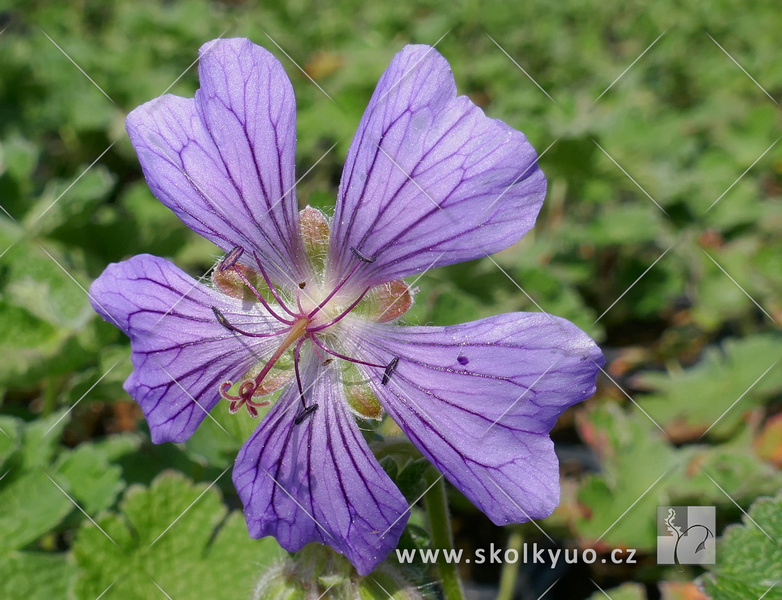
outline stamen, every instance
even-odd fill
[[[228,330],[245,336],[257,338],[268,338],[281,335],[287,332],[286,330],[265,334],[253,333],[245,331],[231,324],[217,307],[213,306],[211,308],[219,324]]]
[[[270,291],[283,310],[296,319],[299,316],[290,310],[282,300],[277,292],[275,287],[262,265],[257,253],[253,252],[253,255],[260,271]]]
[[[239,276],[242,281],[251,291],[272,316],[279,321],[289,325],[293,325],[293,321],[291,321],[282,317],[274,311],[262,295],[238,268],[234,267],[233,270]],[[288,313],[287,307],[283,306]]]
[[[306,339],[305,337],[302,337],[297,344],[294,350],[294,368],[301,401],[304,410],[306,410],[306,405],[304,397],[304,392],[302,383],[300,375],[299,366],[300,351],[302,345]]]
[[[230,331],[234,331],[234,328],[230,324],[222,313],[213,305],[211,308],[218,322],[224,327]]]
[[[332,359],[326,359],[324,355],[321,352],[318,346],[314,343],[311,346],[313,350],[317,356],[322,362],[324,366],[328,365],[326,361],[332,361]]]
[[[315,335],[309,335],[309,339],[316,345],[326,352],[338,358],[351,362],[361,364],[372,367],[379,368],[386,368],[386,366],[378,364],[371,363],[357,359],[348,357],[344,355],[338,353],[328,348],[321,343]]]
[[[349,279],[355,272],[360,265],[361,264],[356,262],[350,271],[342,280],[326,297],[320,304],[307,315],[308,319],[312,319],[314,315],[326,305],[339,291],[345,284]]]
[[[389,381],[391,376],[395,371],[399,361],[399,357],[394,357],[391,361],[386,367],[382,378],[381,385],[387,385],[388,381]]]
[[[369,292],[370,288],[368,287],[362,293],[352,304],[339,315],[328,323],[312,328],[307,329],[308,333],[314,333],[330,327],[342,319],[354,309],[365,296]]]
[[[311,415],[318,409],[319,405],[316,403],[305,408],[299,413],[297,415],[294,420],[294,425],[299,425],[302,423]]]
[[[224,271],[234,266],[239,259],[243,255],[244,251],[243,247],[236,246],[227,254],[218,266],[218,270]]]
[[[360,252],[354,247],[350,247],[350,249],[355,256],[360,260],[367,263],[371,263],[375,262],[376,258],[377,257],[368,257],[364,255]]]

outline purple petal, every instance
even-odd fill
[[[228,39],[210,42],[201,48],[199,70],[201,86],[194,100],[165,95],[136,108],[128,116],[126,125],[149,185],[154,194],[192,229],[228,252],[236,246],[256,251],[264,257],[277,281],[301,280],[301,253],[298,232],[298,211],[295,193],[295,101],[291,85],[281,65],[269,52],[245,39]],[[244,260],[253,260],[249,251]]]
[[[347,407],[342,388],[333,369],[323,371],[318,360],[310,360],[303,374],[303,381],[314,381],[310,390],[304,391],[308,406],[316,402],[319,408],[298,426],[293,422],[301,406],[298,390],[293,385],[286,390],[238,455],[233,474],[233,481],[243,503],[250,536],[257,538],[272,534],[287,551],[297,551],[309,542],[321,542],[344,554],[362,575],[371,572],[396,545],[406,523],[408,506],[404,498],[373,456]]]
[[[360,124],[348,154],[336,206],[330,252],[338,274],[344,275],[356,259],[351,248],[376,261],[366,264],[363,271],[368,283],[375,284],[407,276],[431,267],[474,259],[499,251],[518,241],[534,224],[546,192],[546,180],[537,165],[537,154],[522,134],[500,121],[489,118],[465,96],[456,97],[455,81],[446,60],[429,46],[407,46],[396,56],[381,79]]]
[[[396,327],[388,325],[353,326],[351,337],[365,360],[387,364],[399,356],[398,363],[384,385],[379,372],[368,373],[381,403],[409,438],[438,469],[497,525],[549,516],[559,502],[558,462],[548,434],[558,417],[568,406],[588,398],[594,391],[598,366],[604,364],[601,352],[588,336],[566,320],[539,313],[514,313],[449,327]]]
[[[127,261],[111,264],[91,286],[90,297],[94,308],[104,319],[122,329],[131,338],[133,372],[124,384],[125,389],[140,405],[148,422],[153,443],[187,440],[220,399],[219,387],[222,382],[240,377],[280,342],[278,338],[246,338],[230,332],[218,323],[211,307],[216,306],[231,323],[254,333],[269,332],[278,322],[259,312],[257,306],[247,310],[242,308],[242,303],[210,289],[194,280],[168,261],[148,255],[138,255]]]

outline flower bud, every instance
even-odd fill
[[[252,596],[252,600],[368,600],[425,600],[415,585],[407,581],[400,570],[386,565],[381,565],[372,573],[364,577],[359,576],[348,560],[328,547],[318,544],[309,544],[300,552],[267,569],[258,582]]]

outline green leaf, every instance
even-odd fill
[[[93,515],[111,506],[120,492],[124,489],[125,485],[122,479],[122,470],[119,466],[110,464],[107,452],[102,451],[91,444],[82,444],[73,451],[63,454],[55,467],[59,473],[69,481],[75,499],[83,510],[89,514]]]
[[[28,244],[20,243],[9,249],[3,261],[8,267],[8,284],[5,289],[4,299],[25,310],[42,320],[56,327],[75,329],[83,325],[95,315],[85,291],[89,286],[89,282],[82,272],[81,253],[72,248],[66,253],[63,248],[48,244],[46,249],[36,243]]]
[[[0,354],[4,357],[0,367],[0,381],[4,384],[30,384],[25,376],[28,371],[45,358],[54,355],[61,346],[63,336],[51,325],[33,316],[27,310],[0,300]]]
[[[402,493],[409,501],[413,501],[421,496],[422,493],[427,489],[428,485],[424,476],[427,470],[431,467],[431,463],[424,457],[419,459],[410,459],[400,468],[399,472],[394,481]]]
[[[645,416],[625,414],[616,404],[607,404],[590,411],[580,424],[581,434],[600,455],[604,470],[602,474],[588,476],[578,494],[578,500],[587,509],[588,515],[580,519],[576,525],[580,535],[589,540],[600,540],[615,547],[624,546],[640,549],[652,549],[656,541],[656,529],[655,516],[661,484],[657,489],[649,489],[662,475],[671,469],[675,460],[674,450]],[[632,506],[631,512],[624,513]]]
[[[65,553],[16,552],[6,557],[0,557],[0,596],[5,600],[43,600],[64,599],[68,597],[68,591],[75,574],[75,566]]]
[[[0,538],[3,542],[0,548],[0,554],[21,548],[37,539],[60,523],[65,516],[74,509],[73,504],[57,486],[42,472],[24,472],[14,480],[15,471],[11,471],[0,485],[0,507]],[[67,482],[57,481],[59,485],[67,491]]]
[[[20,421],[16,419],[8,417],[0,417],[0,476],[3,476],[6,471],[4,469],[6,462],[12,455],[18,451],[21,446],[22,431]]]
[[[50,182],[40,199],[31,207],[25,220],[31,229],[38,228],[48,233],[60,227],[72,228],[89,221],[97,207],[114,185],[115,176],[104,165],[96,165],[88,169],[88,165],[79,165],[76,171],[83,174],[76,182],[73,177],[58,182]]]
[[[108,513],[96,521],[106,534],[92,524],[84,524],[77,533],[72,550],[80,570],[74,593],[81,600],[93,600],[115,581],[105,600],[159,600],[162,588],[170,597],[180,600],[211,598],[247,598],[263,568],[278,556],[280,551],[273,539],[254,540],[248,537],[242,514],[233,511],[226,519],[227,511],[216,488],[201,484],[194,484],[178,473],[166,472],[157,477],[149,488],[134,486],[128,489],[120,505],[121,513]]]
[[[108,438],[100,447],[86,442],[74,450],[63,449],[59,442],[63,428],[69,422],[62,411],[26,424],[18,419],[0,418],[0,426],[7,434],[0,434],[0,464],[7,463],[7,471],[0,484],[0,500],[4,509],[0,512],[0,535],[4,543],[2,551],[20,548],[34,541],[59,524],[75,507],[69,496],[88,514],[94,514],[112,505],[124,485],[121,467],[110,464],[112,437]],[[52,466],[58,451],[60,455]]]
[[[653,394],[643,397],[642,406],[660,425],[667,426],[675,423],[692,428],[699,434],[714,424],[708,435],[719,438],[730,434],[746,411],[782,390],[782,369],[775,363],[782,358],[782,344],[778,335],[764,334],[745,338],[726,340],[720,350],[713,348],[706,351],[701,361],[694,366],[679,373],[647,373],[636,377],[637,385],[654,390]]]
[[[749,518],[743,517],[743,525],[734,525],[727,528],[718,542],[716,552],[717,564],[709,567],[710,574],[703,577],[702,582],[712,600],[742,600],[761,597],[765,600],[782,600],[782,544],[782,494],[773,499],[767,498],[758,500],[749,510]]]
[[[729,500],[708,476],[714,478],[724,490],[728,490],[732,499],[741,504],[748,504],[761,494],[772,494],[782,488],[782,472],[763,461],[759,460],[749,435],[744,435],[729,443],[710,446],[686,446],[677,451],[684,465],[677,477],[670,480],[668,490],[674,503],[679,504],[696,501],[701,504],[732,505]]]
[[[24,425],[22,449],[22,467],[28,469],[47,468],[54,458],[59,446],[59,442],[62,432],[69,420],[65,417],[66,410],[64,409],[45,417],[40,418]]]

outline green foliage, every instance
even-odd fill
[[[242,515],[235,511],[229,514],[216,488],[203,484],[194,484],[179,474],[165,471],[147,488],[136,486],[129,488],[119,506],[119,512],[106,513],[96,520],[96,525],[86,523],[78,531],[73,548],[75,561],[80,569],[75,586],[75,597],[84,600],[95,598],[111,586],[111,597],[130,600],[159,598],[162,589],[172,597],[186,599],[227,597],[248,598],[261,571],[278,557],[279,549],[273,539],[255,540],[248,538]]]
[[[643,494],[673,466],[674,450],[655,431],[652,424],[626,416],[617,406],[608,405],[592,412],[587,426],[595,447],[603,453],[601,457],[605,473],[588,477],[580,490],[579,499],[589,511],[589,516],[577,524],[578,531],[589,540],[602,539],[614,546],[624,544],[630,547],[648,549],[653,547],[656,535],[654,516],[657,503],[657,494]],[[635,513],[631,518],[620,518],[625,510],[632,506]],[[655,457],[653,462],[647,457]]]
[[[782,538],[782,494],[773,499],[763,498],[754,503],[747,516],[742,518],[743,524],[728,527],[716,546],[719,559],[717,565],[709,569],[710,573],[703,577],[703,583],[708,594],[715,600],[737,600],[756,597],[778,600],[782,597],[782,590],[778,586],[782,578],[782,548],[779,543]]]
[[[0,454],[5,472],[0,490],[0,498],[7,509],[0,513],[0,531],[4,543],[0,552],[24,548],[60,524],[64,518],[76,509],[76,504],[84,510],[94,514],[111,506],[125,485],[119,467],[111,464],[107,448],[92,444],[85,444],[73,450],[65,450],[59,447],[59,439],[66,422],[64,412],[26,424],[16,419],[4,419],[0,426],[6,433],[6,441],[0,445]]]
[[[656,542],[656,507],[660,505],[717,505],[727,510],[734,502],[748,503],[761,494],[771,494],[782,487],[782,472],[758,460],[749,430],[727,443],[716,445],[694,445],[675,447],[665,433],[656,428],[651,419],[636,409],[625,411],[612,402],[589,411],[580,421],[581,435],[597,454],[603,468],[602,473],[587,475],[580,487],[577,498],[583,515],[571,525],[587,544],[601,542],[612,547],[629,547],[652,552]]]
[[[50,600],[54,598],[66,598],[76,572],[75,567],[69,557],[63,554],[35,552],[15,552],[9,555],[0,557],[0,595],[9,600]]]
[[[776,334],[750,336],[737,340],[726,340],[722,347],[707,350],[698,364],[686,370],[666,374],[650,372],[638,376],[638,385],[654,392],[642,399],[642,407],[660,424],[667,426],[676,421],[681,425],[706,431],[712,437],[723,438],[732,432],[741,421],[743,414],[782,392],[782,369],[774,368],[782,358],[782,338]]]

